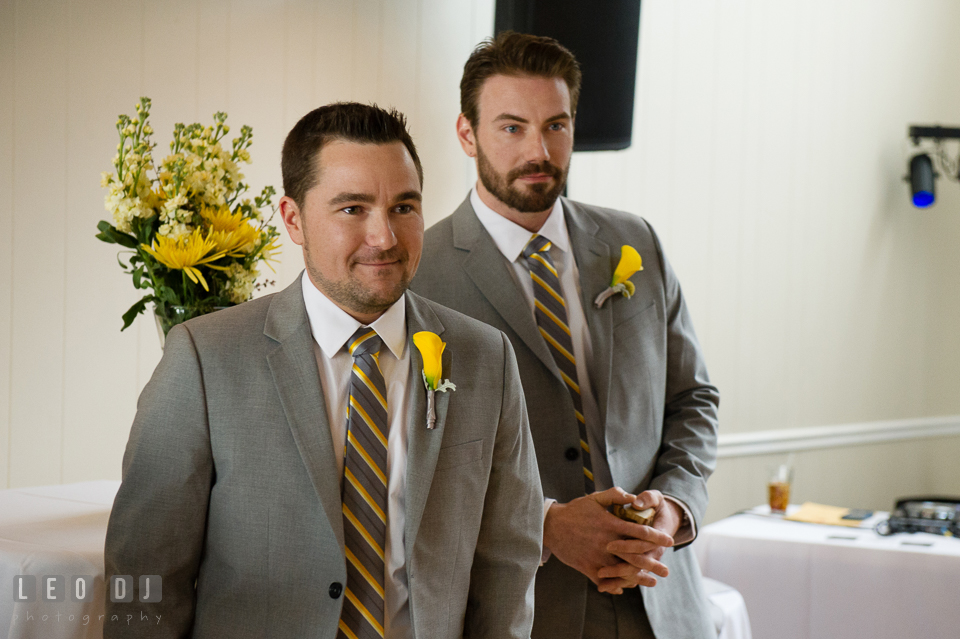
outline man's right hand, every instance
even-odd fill
[[[642,565],[628,563],[607,551],[607,546],[611,541],[623,539],[637,539],[664,547],[671,547],[674,541],[670,536],[651,527],[621,520],[606,510],[613,504],[627,505],[634,502],[637,497],[615,487],[602,492],[596,492],[573,500],[565,504],[555,503],[548,510],[544,524],[544,545],[561,561],[587,576],[597,586],[599,591],[621,594],[624,588],[656,585],[656,579],[650,573],[663,577],[668,575],[668,567],[651,557],[643,557],[636,562]],[[598,570],[610,566],[605,572],[606,578],[598,577]]]

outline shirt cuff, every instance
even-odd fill
[[[664,495],[664,499],[668,500],[680,507],[684,514],[684,520],[674,537],[674,541],[675,545],[683,545],[691,543],[697,536],[697,532],[696,523],[690,510],[685,503],[680,500],[668,495]]]
[[[544,498],[543,511],[543,523],[545,528],[545,524],[547,513],[550,507],[558,501],[551,498]],[[549,559],[552,553],[546,546],[542,544],[542,551],[541,555],[540,566],[544,565]]]

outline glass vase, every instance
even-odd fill
[[[196,306],[184,306],[164,304],[159,304],[154,307],[154,313],[161,349],[165,347],[165,339],[167,334],[173,326],[180,324],[188,320],[203,314],[206,310]]]

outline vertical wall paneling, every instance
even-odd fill
[[[273,169],[269,183],[274,185],[279,195],[283,194],[280,166],[280,152],[285,136],[298,120],[312,109],[327,103],[354,99],[354,58],[360,48],[371,46],[369,40],[358,39],[356,31],[356,4],[355,0],[312,2],[301,0],[287,0],[284,41],[276,46],[283,46],[284,99],[280,130],[274,132],[273,151],[255,148],[255,163]],[[275,291],[293,281],[303,268],[302,250],[290,241],[278,215],[273,220],[280,230],[283,243],[282,264],[275,266],[278,274],[269,273],[269,279],[277,281]]]
[[[243,172],[251,186],[251,192],[259,192],[267,183],[279,188],[279,162],[280,150],[285,133],[283,104],[284,30],[285,3],[281,0],[266,2],[255,0],[234,0],[230,3],[231,27],[228,37],[228,49],[231,67],[229,78],[229,106],[228,110],[234,127],[232,137],[243,123],[252,126],[254,131],[253,164],[244,166]]]
[[[160,162],[168,152],[174,123],[210,122],[210,114],[201,114],[198,101],[198,81],[199,73],[198,44],[200,37],[200,22],[198,18],[198,0],[173,0],[161,4],[140,0],[140,31],[141,52],[140,82],[126,85],[129,105],[121,113],[131,113],[141,95],[152,98],[151,122],[155,132],[155,161]],[[147,383],[161,355],[157,333],[152,313],[149,309],[135,323],[138,346],[138,367],[137,382],[140,389]],[[218,8],[227,19],[225,28],[229,28],[229,2],[220,2]],[[131,31],[136,34],[136,27],[131,23]]]
[[[11,435],[10,486],[58,483],[62,480],[62,421],[64,366],[65,265],[66,155],[65,151],[67,110],[66,91],[68,75],[68,5],[67,1],[29,2],[16,2],[14,79],[13,96],[15,114],[14,147],[18,150],[14,167],[14,207],[13,226],[12,319],[14,338],[11,351],[13,376],[10,389]]]
[[[418,0],[383,0],[382,5],[380,51],[380,58],[377,62],[378,66],[378,85],[376,101],[383,106],[396,108],[407,116],[409,121],[415,114],[418,85],[417,61],[417,47],[411,40],[415,42],[419,23]],[[423,155],[419,139],[415,138],[414,143],[418,145],[418,154]]]
[[[715,381],[722,390],[722,430],[732,432],[960,413],[960,251],[960,187],[941,178],[936,207],[923,213],[912,208],[902,179],[911,150],[904,136],[908,123],[957,123],[960,83],[951,81],[959,49],[960,4],[937,1],[854,0],[771,3],[760,0],[686,0],[643,3],[633,146],[626,151],[575,155],[568,190],[573,198],[641,214],[653,224],[682,283]],[[93,239],[96,221],[106,218],[98,173],[109,168],[116,144],[115,117],[133,110],[141,94],[152,97],[157,160],[166,154],[174,122],[209,122],[214,111],[228,111],[234,137],[244,123],[254,127],[253,164],[242,170],[255,193],[268,183],[281,190],[280,148],[295,120],[316,106],[338,100],[375,101],[406,113],[425,168],[425,216],[428,226],[452,212],[476,178],[454,135],[463,63],[476,43],[493,31],[494,0],[174,0],[162,4],[113,0],[0,1],[0,487],[117,477],[136,399],[161,356],[153,318],[147,315],[120,334],[120,316],[139,296],[115,261],[116,249]],[[798,463],[797,497],[883,508],[905,490],[956,492],[956,480],[943,466],[960,447],[960,438],[804,452]],[[713,518],[762,500],[765,458],[724,459],[711,483]],[[302,268],[301,250],[287,241],[274,278],[279,288],[293,280]]]
[[[458,68],[462,76],[462,70],[470,51],[485,39],[493,36],[496,0],[473,0],[473,8],[471,18],[471,33],[469,50]],[[468,189],[475,185],[478,178],[474,160],[462,163],[464,183]],[[458,114],[459,112],[459,81],[456,96]]]
[[[254,149],[254,160],[257,165],[274,171],[266,183],[273,185],[277,191],[275,202],[283,195],[280,155],[283,139],[296,122],[308,112],[320,105],[316,98],[320,86],[324,83],[320,70],[319,50],[324,39],[317,35],[327,26],[327,3],[305,2],[301,0],[288,0],[284,6],[283,37],[276,45],[282,49],[283,58],[282,73],[283,86],[281,124],[282,135],[274,142],[276,151],[274,156],[267,155],[261,146],[262,138],[258,136]],[[273,265],[274,271],[267,267],[261,268],[261,276],[276,283],[264,292],[272,292],[280,289],[293,280],[303,267],[300,248],[289,240],[278,213],[272,221],[281,231],[282,248],[279,258],[282,262]]]
[[[417,36],[420,25],[419,0],[383,0],[381,4],[380,29],[380,56],[377,64],[378,104],[388,108],[395,108],[405,115],[422,163],[431,151],[425,147],[414,121],[417,116],[417,100],[420,78],[418,67],[418,52],[420,45]],[[425,187],[428,192],[437,187],[431,175],[425,177]]]
[[[384,23],[383,14],[385,2],[381,0],[357,0],[354,6],[353,29],[354,54],[352,61],[353,91],[352,100],[363,103],[383,101],[384,95],[379,91],[382,77],[382,66],[381,62],[384,51],[383,39],[385,30],[393,27]]]
[[[679,14],[684,18],[676,22],[674,47],[675,73],[671,122],[673,151],[667,164],[672,177],[670,200],[673,236],[665,245],[667,254],[680,278],[694,316],[707,314],[711,310],[705,303],[708,299],[704,277],[692,277],[688,265],[700,264],[708,253],[708,241],[715,219],[714,215],[704,215],[713,207],[714,195],[713,183],[714,163],[700,159],[712,156],[716,91],[716,65],[709,63],[715,58],[716,38],[714,27],[717,11],[716,2],[700,2],[697,10]]]
[[[923,287],[928,306],[923,348],[925,353],[923,381],[925,405],[934,413],[948,411],[958,402],[957,381],[960,377],[960,333],[957,329],[960,312],[960,296],[956,293],[960,279],[960,252],[956,249],[960,231],[960,192],[956,182],[940,178],[937,187],[938,201],[935,214],[914,216],[919,234],[917,248],[903,259],[918,260],[920,249],[928,253]],[[901,70],[894,77],[905,83],[905,90],[928,97],[916,105],[916,110],[908,115],[911,123],[940,122],[955,124],[960,122],[957,106],[960,102],[960,83],[944,80],[956,71],[955,52],[931,51],[929,47],[918,47],[903,58]],[[911,13],[906,23],[901,23],[901,32],[905,34],[921,34],[936,41],[947,38],[955,41],[956,24],[960,24],[960,4],[946,3],[949,13],[932,22],[927,14]],[[912,149],[908,144],[903,151],[903,166]],[[960,145],[953,143],[948,147],[955,158]],[[902,199],[905,187],[901,182],[897,192]],[[941,454],[941,460],[946,462],[949,456]],[[949,466],[940,469],[949,473]]]
[[[0,6],[0,96],[6,96],[0,99],[0,489],[8,487],[11,456],[10,437],[12,365],[11,356],[13,339],[12,328],[12,297],[13,253],[14,167],[15,160],[14,133],[15,114],[14,106],[15,4],[10,2],[2,2]]]
[[[711,165],[710,199],[716,204],[712,218],[708,252],[711,266],[706,284],[705,294],[711,319],[710,323],[696,322],[701,340],[711,346],[709,357],[718,363],[711,365],[711,377],[722,393],[721,419],[738,414],[738,394],[724,392],[733,387],[742,358],[738,329],[741,315],[739,306],[730,302],[738,299],[742,284],[739,278],[741,251],[737,250],[742,231],[742,213],[747,203],[743,190],[743,165],[739,162],[730,162],[730,157],[743,157],[746,128],[744,121],[745,96],[743,76],[747,58],[747,0],[724,3],[726,10],[716,10],[713,39],[715,51],[710,71],[714,76],[715,98],[712,126],[713,143],[709,154],[702,155],[703,161]]]
[[[424,205],[425,221],[428,226],[450,214],[462,201],[471,185],[464,180],[464,165],[471,161],[463,154],[455,135],[455,124],[459,108],[459,85],[463,65],[475,45],[470,40],[473,34],[466,4],[445,2],[441,0],[420,0],[419,82],[415,117],[411,123],[413,132],[420,146],[424,151],[422,160],[425,174]]]
[[[244,69],[232,60],[230,44],[235,27],[231,3],[220,0],[197,0],[193,10],[196,15],[196,50],[191,66],[195,71],[197,112],[195,116],[206,122],[216,111],[226,111],[230,117],[228,122],[238,134],[241,123],[234,119],[235,115],[231,110],[229,80],[233,74],[244,74]],[[283,42],[264,42],[260,46],[268,45],[279,47]],[[276,96],[261,96],[272,99]]]
[[[366,44],[357,40],[358,35],[355,31],[357,20],[356,15],[358,0],[350,0],[343,2],[324,2],[318,15],[317,32],[325,35],[317,40],[318,69],[316,103],[320,105],[332,102],[356,99],[353,71],[356,67],[354,60],[358,49]]]
[[[951,211],[955,185],[941,180],[938,209],[923,214],[910,208],[901,179],[907,165],[901,144],[910,121],[953,121],[958,90],[944,67],[960,47],[938,27],[925,30],[918,24],[937,14],[939,24],[955,24],[958,8],[930,0],[913,7],[908,18],[897,3],[827,2],[770,4],[748,0],[718,3],[704,1],[648,3],[643,6],[634,146],[616,154],[577,154],[571,174],[571,196],[640,213],[653,223],[680,277],[714,377],[723,392],[723,428],[748,430],[948,412],[960,405],[949,390],[958,382],[960,336],[952,329],[960,312],[960,298],[947,283],[960,264],[931,234],[952,240],[958,235]],[[945,374],[925,378],[932,364]]]
[[[319,21],[325,16],[322,4],[295,0],[288,0],[284,8],[285,13],[283,38],[276,45],[282,48],[284,57],[282,69],[283,91],[282,97],[283,109],[281,128],[284,136],[302,116],[319,105],[316,99],[317,89],[322,80],[318,72],[319,65],[318,54],[321,38],[317,37]],[[273,163],[279,167],[279,156],[272,158],[258,156],[258,162]],[[274,186],[280,191],[282,186],[278,183]]]
[[[229,136],[238,135],[242,124],[250,125],[253,129],[252,164],[243,166],[244,181],[251,186],[248,196],[253,197],[269,184],[282,194],[280,155],[283,139],[289,127],[285,121],[284,97],[285,93],[284,79],[285,47],[302,48],[304,60],[308,60],[314,44],[303,41],[285,42],[285,20],[289,10],[308,7],[316,3],[300,2],[293,4],[279,0],[264,2],[257,0],[233,0],[229,3],[230,27],[225,44],[231,70],[227,76],[228,90],[227,108],[218,109],[228,111],[233,128]],[[277,282],[277,286],[283,286],[289,281],[273,274],[269,268],[261,267],[263,276]],[[287,81],[310,84],[310,77],[296,74]],[[279,275],[288,275],[281,268],[277,268]],[[319,5],[324,8],[333,3],[324,2]],[[278,216],[274,222],[282,226]]]
[[[70,24],[83,26],[69,30],[70,61],[67,88],[67,176],[65,276],[65,325],[63,433],[63,482],[121,476],[117,460],[122,456],[135,406],[133,401],[137,393],[137,334],[135,330],[120,331],[122,313],[144,293],[133,289],[130,277],[122,273],[116,260],[119,253],[126,259],[128,251],[92,239],[99,219],[113,220],[103,206],[105,190],[98,188],[101,171],[110,171],[117,135],[114,124],[119,113],[135,114],[134,107],[139,97],[127,88],[138,86],[143,63],[140,45],[142,12],[139,4],[115,0],[83,6],[73,2],[70,7]],[[97,25],[112,24],[111,38],[99,37]],[[95,375],[82,374],[95,363],[100,372]],[[154,153],[161,156],[167,149],[161,143]],[[109,74],[102,73],[105,64],[112,70]],[[167,141],[166,134],[154,138]]]

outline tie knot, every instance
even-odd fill
[[[552,245],[548,239],[538,234],[534,234],[529,241],[523,251],[522,255],[528,259],[536,253],[546,253]]]
[[[369,327],[360,327],[353,335],[348,343],[348,350],[352,357],[357,358],[367,355],[377,355],[382,347],[382,340],[377,334],[375,330]]]

